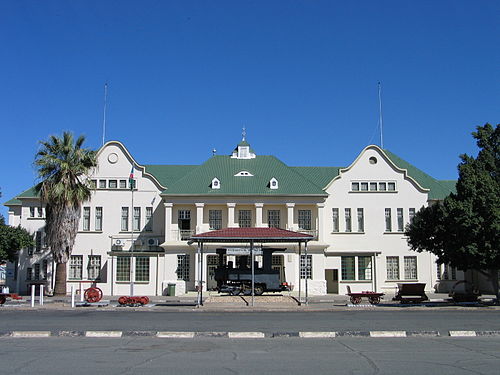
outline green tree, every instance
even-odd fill
[[[64,132],[62,137],[52,136],[46,141],[40,141],[41,147],[35,157],[35,165],[41,182],[36,185],[36,191],[40,193],[41,199],[46,208],[46,222],[45,229],[47,243],[51,250],[56,266],[54,295],[66,295],[67,263],[71,254],[77,233],[81,210],[81,205],[90,198],[91,192],[90,181],[88,177],[89,172],[96,166],[96,152],[82,147],[86,137],[80,136],[75,141],[71,132]]]
[[[456,194],[451,194],[443,201],[422,209],[416,214],[412,223],[405,229],[411,249],[419,252],[428,251],[436,255],[439,263],[444,263],[465,271],[471,269],[482,273],[490,279],[494,293],[500,298],[498,279],[498,269],[500,269],[500,124],[495,127],[489,124],[477,127],[477,131],[472,133],[477,142],[479,149],[477,158],[464,154],[460,156],[462,162],[458,165],[459,175],[456,187]]]
[[[23,228],[6,225],[4,217],[0,213],[0,263],[7,261],[14,262],[20,249],[34,245],[33,236]],[[0,198],[2,195],[0,191]]]

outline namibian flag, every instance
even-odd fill
[[[134,166],[132,165],[131,171],[129,177],[129,183],[130,189],[133,189],[135,187],[134,174]]]

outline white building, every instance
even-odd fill
[[[98,152],[98,168],[91,174],[96,187],[91,199],[83,205],[79,231],[68,267],[68,284],[89,286],[94,280],[106,295],[129,295],[132,276],[135,295],[165,295],[167,283],[176,283],[176,295],[194,289],[197,278],[196,245],[187,242],[191,235],[228,227],[275,227],[312,234],[315,240],[309,242],[307,263],[312,267],[299,274],[298,244],[280,244],[280,250],[273,254],[273,268],[280,270],[282,280],[297,288],[299,281],[308,278],[309,294],[345,293],[348,284],[352,291],[371,291],[394,292],[397,282],[423,282],[427,291],[457,279],[457,271],[436,265],[434,256],[428,253],[417,253],[409,250],[403,231],[415,212],[433,201],[442,199],[454,190],[455,181],[438,181],[388,151],[372,145],[365,148],[348,167],[289,167],[273,156],[258,156],[244,139],[229,156],[213,156],[200,165],[140,165],[119,141],[108,142]],[[9,207],[9,224],[22,226],[36,234],[36,248],[22,250],[17,265],[9,265],[7,282],[11,289],[24,293],[31,284],[45,284],[49,290],[53,287],[52,272],[55,268],[44,242],[44,210],[32,188],[4,204]],[[204,288],[214,288],[213,270],[218,260],[214,249],[219,245],[206,245],[203,262]],[[136,185],[132,193],[128,178],[132,167]]]

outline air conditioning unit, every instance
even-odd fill
[[[116,246],[124,246],[125,242],[125,240],[123,239],[114,239],[113,241],[113,245]]]
[[[147,240],[147,242],[148,246],[158,246],[159,244],[159,240],[156,238],[151,238]]]

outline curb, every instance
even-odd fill
[[[152,337],[168,339],[218,338],[241,339],[288,338],[314,338],[329,339],[350,337],[359,338],[398,338],[453,337],[500,337],[500,330],[484,331],[457,331],[446,331],[442,334],[438,331],[311,331],[289,332],[274,332],[268,333],[256,331],[242,332],[228,331],[204,332],[182,331],[51,331],[0,331],[0,338],[29,338],[68,337],[105,338],[140,337]]]

